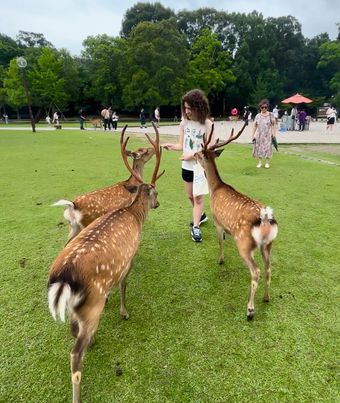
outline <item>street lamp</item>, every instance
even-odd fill
[[[32,111],[31,104],[31,96],[29,90],[28,83],[25,72],[25,68],[27,67],[27,62],[25,58],[23,57],[18,57],[16,60],[17,66],[19,67],[21,75],[22,83],[25,90],[27,101],[30,119],[31,121],[32,131],[35,132],[35,123]]]

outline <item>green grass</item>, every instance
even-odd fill
[[[226,263],[220,267],[216,262],[218,249],[213,223],[209,220],[202,228],[204,239],[203,244],[194,244],[189,236],[190,206],[184,194],[180,173],[179,153],[163,151],[162,166],[167,172],[158,182],[160,207],[150,213],[144,228],[142,242],[131,273],[127,290],[127,305],[130,321],[120,321],[118,292],[113,293],[102,316],[95,344],[85,355],[82,389],[83,403],[127,402],[338,402],[339,336],[336,301],[339,290],[339,208],[340,192],[339,167],[276,152],[270,170],[256,169],[250,146],[234,145],[227,146],[218,163],[221,176],[237,189],[273,207],[280,226],[279,234],[273,249],[271,303],[262,303],[263,277],[256,296],[256,314],[253,322],[247,322],[245,314],[250,277],[232,241],[226,242]],[[1,245],[0,258],[0,331],[1,349],[0,372],[0,402],[71,402],[69,354],[73,344],[68,325],[54,322],[48,311],[46,284],[50,265],[63,246],[67,237],[67,228],[62,218],[62,209],[49,207],[53,202],[61,198],[71,199],[84,192],[111,184],[128,176],[119,154],[119,136],[107,136],[94,132],[63,131],[38,133],[7,131],[0,132]],[[144,144],[143,138],[130,139],[130,149]],[[151,162],[146,168],[145,177],[150,178],[152,166]],[[121,377],[116,375],[117,367],[123,370]],[[208,198],[205,209],[209,216]]]

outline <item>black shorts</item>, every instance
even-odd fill
[[[186,182],[193,182],[193,171],[187,170],[182,168],[182,179]]]
[[[335,118],[333,117],[329,118],[328,117],[327,124],[329,125],[333,125],[335,122]]]

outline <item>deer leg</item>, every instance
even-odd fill
[[[128,268],[126,269],[126,273],[122,279],[119,284],[120,298],[120,314],[121,318],[127,320],[129,319],[129,315],[125,304],[126,288],[127,284],[127,277],[131,267],[132,263],[131,261],[128,265]]]
[[[219,264],[223,264],[224,262],[224,229],[215,222],[215,226],[216,228],[219,245],[219,253],[218,262]]]
[[[75,315],[72,312],[70,320],[71,333],[73,337],[77,338],[79,331],[79,326],[78,321]]]
[[[250,272],[251,278],[251,283],[249,296],[249,300],[247,306],[247,319],[252,320],[254,316],[255,310],[255,296],[257,288],[260,275],[260,271],[256,264],[254,260],[251,246],[238,243],[238,247],[240,255],[248,267]]]
[[[75,344],[74,348],[72,349],[70,357],[71,359],[71,374],[73,394],[73,403],[80,403],[80,385],[82,372],[83,360],[85,353],[93,338],[95,334],[98,327],[100,315],[104,306],[103,300],[94,308],[96,309],[89,311],[87,317],[79,321],[79,330]]]
[[[272,244],[271,242],[270,244],[262,246],[261,248],[261,252],[264,263],[265,275],[265,285],[263,301],[268,303],[270,299],[269,290],[271,279],[270,257],[270,256]]]

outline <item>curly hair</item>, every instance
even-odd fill
[[[182,115],[186,118],[184,103],[186,102],[192,109],[197,117],[198,121],[202,124],[204,124],[206,120],[210,113],[209,102],[204,92],[198,89],[193,89],[188,92],[182,97],[181,104]]]

